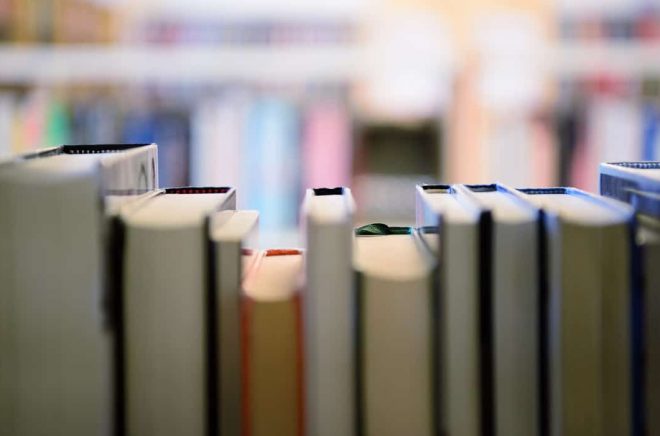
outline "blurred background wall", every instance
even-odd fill
[[[353,187],[362,219],[405,220],[412,214],[413,183],[436,181],[473,183],[499,181],[517,186],[572,185],[595,192],[598,161],[660,159],[660,0],[334,0],[326,3],[301,0],[204,1],[200,0],[0,0],[0,155],[63,143],[158,142],[162,185],[235,185],[239,190],[239,206],[261,209],[264,230],[295,228],[298,205],[305,186],[346,185]]]

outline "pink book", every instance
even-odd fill
[[[348,110],[339,103],[329,102],[321,102],[312,104],[307,110],[305,116],[305,123],[303,133],[303,154],[304,164],[303,187],[336,186],[350,186],[352,159],[351,126]]]

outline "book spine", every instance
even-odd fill
[[[488,211],[483,211],[479,221],[479,251],[480,255],[479,260],[480,270],[479,285],[479,318],[480,322],[479,329],[480,353],[480,378],[482,390],[480,409],[482,436],[494,436],[496,427],[495,412],[494,350],[493,315],[493,266],[491,262],[493,250],[492,244],[493,230],[492,214]]]
[[[125,354],[124,304],[123,295],[124,266],[122,260],[124,255],[125,241],[125,227],[120,217],[115,217],[112,222],[112,236],[109,250],[110,266],[111,270],[109,287],[108,304],[112,329],[113,365],[112,371],[113,383],[113,436],[123,436],[126,432],[126,411],[125,407],[126,399]]]

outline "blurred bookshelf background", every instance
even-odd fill
[[[570,185],[596,192],[599,161],[660,159],[660,0],[341,0],[330,2],[291,0],[248,0],[239,2],[191,0],[0,0],[0,156],[65,143],[158,142],[161,186],[226,185],[238,187],[239,207],[260,209],[262,231],[295,229],[304,187],[347,185],[354,190],[361,220],[413,220],[414,183],[433,181],[472,183],[499,181],[516,187]]]

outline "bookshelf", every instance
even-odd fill
[[[13,66],[0,69],[0,82],[16,84],[63,84],[81,82],[88,84],[157,82],[164,83],[176,82],[181,83],[190,82],[211,84],[232,81],[246,82],[253,81],[266,81],[270,83],[297,83],[309,81],[332,82],[351,80],[361,75],[359,50],[356,46],[262,47],[257,46],[243,47],[177,46],[173,47],[156,46],[52,45],[5,45],[0,46],[0,64]]]
[[[164,46],[81,45],[25,45],[1,44],[0,49],[0,64],[13,67],[0,69],[0,84],[61,84],[84,82],[88,84],[158,82],[162,83],[189,82],[220,84],[230,81],[265,81],[273,83],[334,82],[358,80],[366,75],[364,64],[360,62],[362,50],[357,44],[332,46],[274,47],[245,46],[239,47],[181,46],[168,47]],[[660,43],[614,41],[605,43],[593,42],[563,43],[549,49],[543,67],[559,75],[577,76],[600,73],[605,70],[626,75],[660,74]]]

